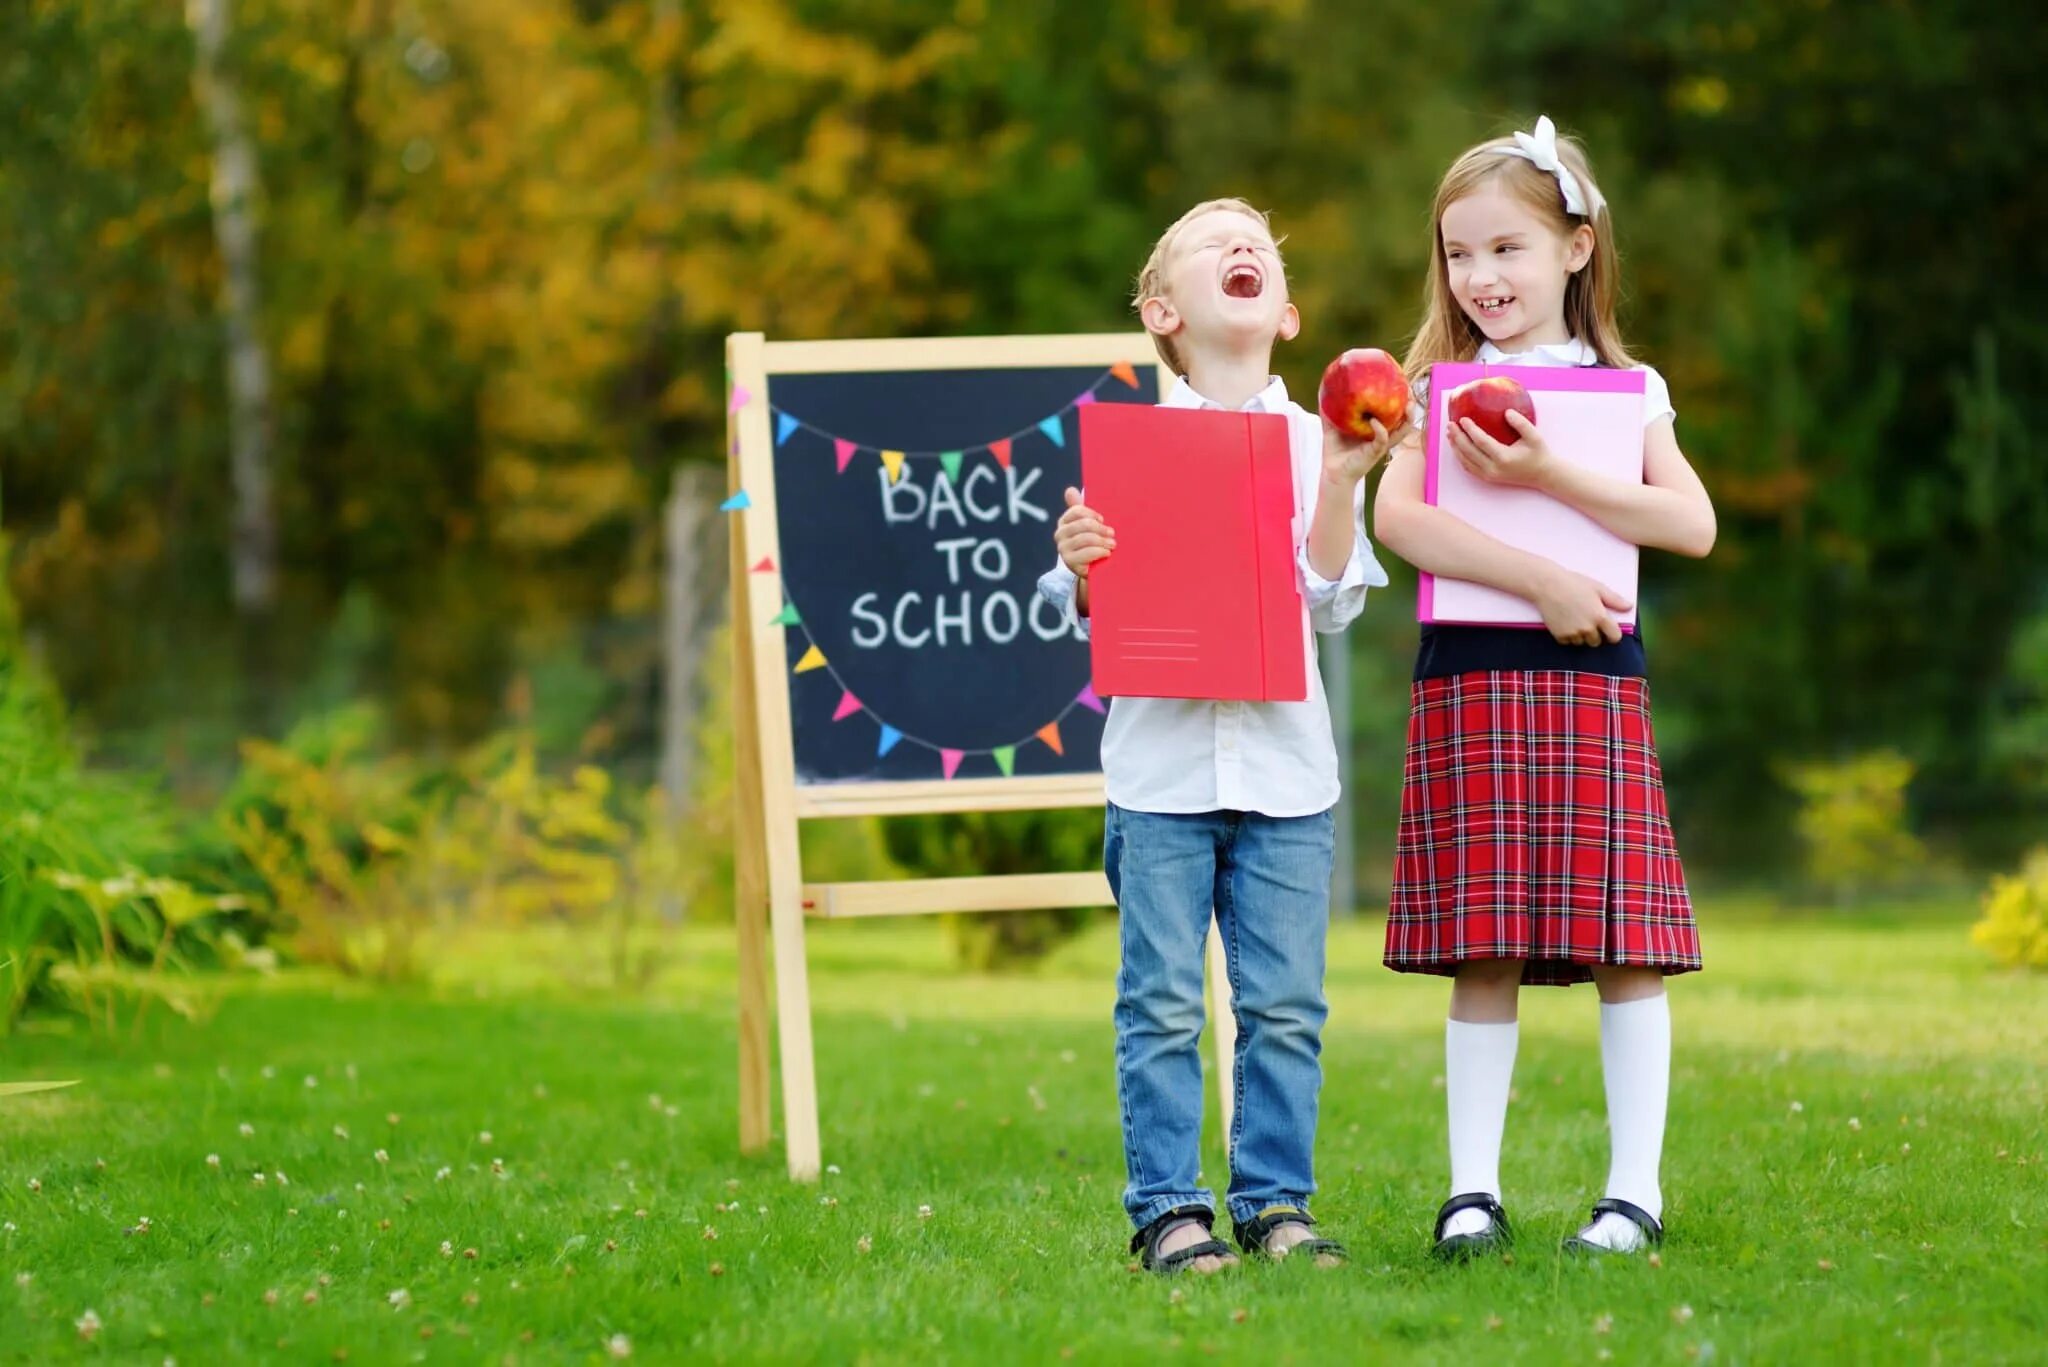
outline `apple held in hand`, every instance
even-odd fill
[[[1318,394],[1320,412],[1339,430],[1354,438],[1372,439],[1371,419],[1377,419],[1390,432],[1401,426],[1409,411],[1411,391],[1402,367],[1391,355],[1377,348],[1349,348],[1330,363],[1323,375]]]
[[[1448,414],[1451,424],[1460,425],[1465,418],[1471,418],[1482,431],[1503,445],[1513,445],[1522,437],[1505,419],[1509,411],[1518,412],[1531,423],[1536,422],[1536,409],[1526,389],[1515,378],[1496,376],[1473,381],[1453,391],[1449,396]]]

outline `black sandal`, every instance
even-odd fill
[[[1235,1236],[1240,1246],[1254,1256],[1271,1259],[1304,1255],[1314,1258],[1333,1258],[1339,1261],[1348,1261],[1348,1253],[1342,1244],[1334,1240],[1318,1236],[1302,1240],[1277,1255],[1267,1247],[1266,1240],[1276,1230],[1285,1225],[1296,1224],[1312,1228],[1316,1222],[1305,1210],[1290,1206],[1268,1207],[1250,1222],[1234,1222]]]
[[[1199,1224],[1206,1230],[1212,1229],[1214,1214],[1207,1206],[1189,1205],[1170,1210],[1137,1232],[1131,1240],[1130,1251],[1139,1255],[1143,1269],[1161,1275],[1169,1275],[1180,1272],[1202,1257],[1214,1256],[1233,1264],[1238,1261],[1236,1253],[1223,1241],[1214,1237],[1164,1255],[1158,1253],[1158,1245],[1168,1233],[1190,1224]]]
[[[1635,1250],[1616,1250],[1588,1241],[1576,1233],[1566,1238],[1561,1246],[1566,1253],[1628,1256],[1633,1252],[1660,1247],[1665,1234],[1660,1222],[1643,1209],[1627,1201],[1616,1198],[1606,1198],[1595,1203],[1592,1208],[1592,1216],[1587,1227],[1598,1222],[1601,1216],[1611,1213],[1622,1216],[1637,1226],[1644,1236],[1644,1242]]]
[[[1445,1262],[1461,1261],[1507,1249],[1513,1242],[1512,1230],[1504,1209],[1498,1199],[1489,1193],[1475,1192],[1455,1196],[1443,1204],[1436,1217],[1432,1255]],[[1480,1233],[1445,1236],[1446,1226],[1452,1217],[1466,1210],[1481,1210],[1487,1214],[1491,1225]]]

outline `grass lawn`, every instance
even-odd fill
[[[2048,1348],[2048,981],[1994,971],[1965,940],[1966,907],[1877,921],[1765,920],[1710,902],[1703,914],[1709,971],[1674,988],[1676,1058],[1665,1182],[1671,1238],[1660,1263],[1574,1264],[1555,1252],[1606,1171],[1595,999],[1590,988],[1529,993],[1504,1174],[1523,1245],[1512,1263],[1439,1270],[1423,1258],[1429,1220],[1444,1191],[1440,984],[1382,971],[1376,922],[1343,927],[1334,944],[1317,1211],[1355,1257],[1338,1272],[1284,1264],[1171,1283],[1127,1272],[1109,1016],[1115,928],[1107,923],[1025,978],[965,977],[951,971],[933,923],[826,927],[811,934],[827,1174],[818,1188],[790,1186],[775,1155],[737,1156],[730,936],[696,929],[667,944],[671,964],[645,997],[571,986],[601,952],[563,937],[471,946],[438,989],[383,993],[306,975],[233,989],[210,1024],[151,1028],[138,1041],[38,1032],[0,1042],[0,1079],[80,1077],[76,1089],[0,1101],[0,1361],[608,1361],[614,1334],[638,1361],[1145,1361],[1167,1350],[1279,1361],[1502,1359],[1549,1361],[2041,1361]],[[88,1343],[75,1325],[89,1308],[103,1326]]]

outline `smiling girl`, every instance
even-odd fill
[[[1375,502],[1378,538],[1422,571],[1485,584],[1533,601],[1548,630],[1425,625],[1415,671],[1386,955],[1389,968],[1453,978],[1445,1050],[1452,1183],[1435,1225],[1435,1253],[1451,1259],[1502,1249],[1510,1240],[1498,1166],[1517,1046],[1519,985],[1596,983],[1612,1157],[1604,1195],[1565,1247],[1577,1252],[1630,1253],[1662,1241],[1660,1172],[1672,1039],[1664,977],[1700,968],[1691,903],[1670,827],[1652,729],[1642,632],[1623,633],[1615,616],[1632,606],[1623,595],[1540,556],[1510,547],[1425,501],[1422,443],[1410,438],[1394,455]],[[1542,118],[1533,133],[1482,142],[1454,162],[1437,190],[1427,315],[1405,364],[1420,393],[1436,362],[1631,368],[1645,372],[1644,480],[1628,483],[1590,472],[1553,454],[1536,425],[1510,413],[1517,441],[1500,444],[1467,420],[1447,433],[1446,448],[1481,480],[1533,488],[1578,509],[1630,543],[1704,557],[1716,538],[1708,493],[1678,447],[1666,382],[1627,353],[1614,317],[1618,266],[1611,219],[1582,151]]]

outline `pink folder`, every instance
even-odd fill
[[[1080,420],[1082,470],[1086,499],[1117,535],[1117,551],[1090,569],[1092,686],[1103,697],[1155,697],[1299,702],[1309,697],[1304,610],[1294,552],[1295,487],[1287,421],[1283,416],[1104,403],[1084,407]]]
[[[1643,477],[1643,419],[1645,380],[1643,372],[1592,367],[1544,367],[1449,363],[1432,367],[1426,428],[1425,500],[1507,544],[1538,554],[1607,585],[1635,601],[1638,585],[1639,549],[1568,505],[1531,489],[1490,485],[1468,473],[1444,436],[1450,392],[1473,380],[1491,376],[1512,376],[1529,391],[1537,412],[1537,425],[1555,455],[1604,474],[1639,483]],[[1424,573],[1419,578],[1418,621],[1429,624],[1542,627],[1541,615],[1530,601],[1480,584]],[[1624,630],[1634,630],[1635,611],[1617,617]]]

